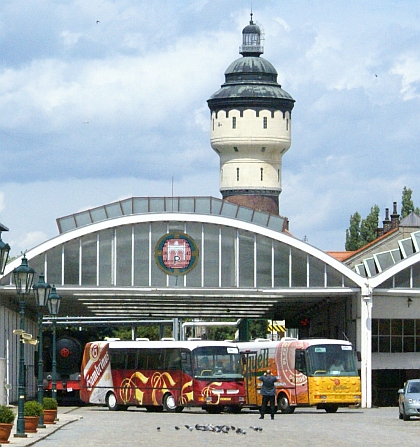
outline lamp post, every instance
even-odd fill
[[[56,318],[58,314],[61,300],[62,297],[56,293],[55,285],[54,284],[48,297],[48,306],[49,312],[52,317],[53,336],[52,355],[52,397],[57,400],[56,379]]]
[[[20,330],[23,335],[25,327],[24,319],[25,315],[25,296],[29,294],[31,290],[35,271],[28,266],[28,262],[24,253],[21,263],[21,265],[13,270],[13,276],[19,301],[20,309]],[[24,375],[25,371],[24,366],[24,345],[22,337],[20,337],[19,354],[19,372],[18,395],[18,414],[15,437],[26,437],[25,431],[24,412],[25,388]]]
[[[51,286],[45,282],[44,275],[40,275],[39,278],[38,283],[33,286],[35,294],[36,301],[38,309],[38,337],[39,341],[38,350],[38,394],[37,392],[38,402],[43,406],[43,331],[42,327],[43,317],[43,310],[47,304],[48,297],[50,293]],[[43,413],[39,420],[38,428],[45,428],[44,422],[44,418]]]
[[[1,232],[4,231],[8,231],[8,228],[3,225],[0,222],[0,274],[3,274],[6,265],[8,260],[10,249],[11,249],[9,244],[3,242],[1,238]]]

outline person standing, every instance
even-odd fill
[[[269,402],[270,406],[271,419],[274,419],[275,409],[275,387],[276,377],[272,375],[270,370],[267,370],[264,374],[257,379],[262,382],[262,386],[260,392],[262,396],[262,404],[260,412],[260,419],[264,419],[266,408]]]

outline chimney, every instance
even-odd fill
[[[383,222],[383,234],[385,234],[392,229],[392,226],[391,221],[389,217],[389,208],[386,208],[385,211],[386,214],[385,219]]]
[[[398,228],[399,226],[399,215],[397,212],[397,202],[393,202],[393,213],[391,216],[391,229]]]

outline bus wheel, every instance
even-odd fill
[[[114,393],[111,392],[107,395],[106,402],[109,409],[109,410],[113,411],[117,411],[122,409],[122,406],[119,405],[118,406],[116,397]]]
[[[290,406],[290,404],[288,398],[286,394],[281,394],[278,399],[278,407],[283,414],[291,414],[294,412],[295,408],[295,407]]]
[[[167,411],[172,412],[176,411],[177,406],[174,398],[171,393],[170,395],[169,393],[164,396],[163,405],[164,409]]]
[[[333,413],[337,412],[338,408],[338,405],[334,404],[326,404],[325,407],[325,411],[328,413]]]

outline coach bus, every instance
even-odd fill
[[[239,412],[245,401],[245,386],[241,370],[239,349],[236,345],[228,342],[204,341],[99,341],[86,343],[81,368],[81,400],[86,403],[107,405],[110,410],[122,410],[130,406],[144,407],[148,411],[160,411],[181,412],[185,406],[200,406],[210,413],[219,413],[225,408]]]
[[[259,393],[262,384],[258,379],[268,368],[277,378],[276,385],[276,404],[282,413],[293,413],[296,407],[316,407],[330,413],[336,412],[339,407],[359,406],[361,402],[361,394],[360,379],[356,365],[355,354],[350,342],[341,340],[323,339],[311,339],[301,340],[286,338],[279,341],[261,340],[250,342],[237,343],[241,353],[243,371],[246,387],[246,406],[259,408],[263,397]]]

